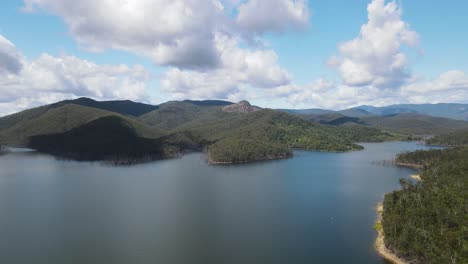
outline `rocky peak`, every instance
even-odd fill
[[[233,112],[242,113],[247,113],[256,111],[260,110],[260,108],[255,106],[252,106],[248,101],[244,100],[236,104],[234,104],[223,107],[222,111],[226,112],[235,113]]]

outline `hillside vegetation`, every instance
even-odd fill
[[[449,119],[463,120],[468,121],[468,104],[444,103],[437,104],[400,104],[378,107],[364,105],[347,109],[337,111],[321,109],[302,109],[298,110],[294,109],[282,109],[280,110],[295,114],[314,114],[337,113],[347,116],[352,117],[381,116],[385,116],[401,114],[415,114],[428,116],[441,117]]]
[[[81,98],[76,100],[70,100],[24,111],[13,115],[0,118],[0,144],[28,146],[47,152],[79,159],[108,159],[110,152],[99,149],[108,146],[97,142],[97,137],[90,137],[94,133],[100,137],[112,136],[120,128],[108,120],[119,120],[120,124],[130,128],[136,134],[128,140],[136,142],[134,152],[129,152],[129,156],[137,157],[136,152],[141,151],[141,157],[148,155],[161,158],[172,156],[166,152],[183,153],[189,151],[207,151],[211,162],[230,163],[290,157],[293,149],[300,149],[324,151],[346,151],[363,149],[352,142],[376,142],[401,139],[398,135],[366,126],[341,126],[318,124],[297,116],[274,110],[255,107],[244,101],[238,104],[222,101],[195,101],[169,102],[153,107],[128,101],[117,101],[99,102],[89,99]],[[117,157],[128,150],[124,148],[120,149],[116,146],[109,146],[109,150],[115,150]],[[138,143],[144,140],[155,140],[146,147]],[[127,143],[114,138],[114,144],[118,145]],[[132,116],[145,111],[149,111],[137,117]],[[119,112],[108,111],[104,109],[112,109]],[[94,148],[97,155],[91,155]],[[150,152],[148,147],[155,148]],[[95,143],[87,145],[87,141]]]
[[[157,137],[163,134],[157,129],[151,129],[129,117],[120,115],[120,114],[91,107],[82,106],[71,103],[71,104],[54,105],[32,109],[12,115],[0,118],[0,133],[0,144],[19,145],[27,145],[29,137],[39,135],[44,135],[64,132],[80,126],[102,117],[109,116],[119,116],[126,120],[133,125],[139,134],[146,137]]]
[[[131,116],[138,117],[144,114],[152,111],[158,109],[159,106],[157,106],[135,102],[129,100],[109,101],[96,101],[89,98],[80,98],[72,100],[67,100],[57,103],[57,105],[74,104],[83,106],[92,107],[99,109],[113,112],[125,115]]]
[[[105,116],[94,120],[84,125],[62,133],[34,136],[30,137],[29,146],[40,151],[56,155],[61,157],[82,160],[107,160],[121,164],[129,164],[142,161],[166,158],[176,156],[178,152],[176,148],[165,144],[162,140],[145,138],[138,135],[132,123],[119,116]]]
[[[462,129],[451,133],[439,135],[427,140],[426,143],[430,145],[454,146],[468,145],[468,129]]]
[[[429,116],[417,114],[401,114],[385,116],[379,116],[363,117],[362,120],[368,125],[379,128],[396,133],[408,135],[435,135],[447,133],[455,131],[459,129],[468,128],[468,122],[459,120],[455,120],[446,118]]]
[[[383,227],[386,246],[398,255],[412,263],[436,264],[443,263],[468,263],[468,241],[467,237],[468,219],[468,147],[454,149],[421,151],[402,154],[397,157],[397,162],[412,163],[423,167],[421,174],[422,181],[414,184],[407,180],[400,179],[402,190],[391,192],[384,197]]]

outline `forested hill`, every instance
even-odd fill
[[[74,104],[84,106],[91,107],[103,110],[105,110],[117,113],[124,115],[128,115],[136,117],[140,116],[144,114],[152,111],[158,109],[159,106],[156,106],[142,103],[134,102],[129,100],[109,101],[96,101],[92,99],[83,97],[84,98],[80,98],[72,100],[67,100],[57,103],[58,106],[63,105],[70,104]]]
[[[426,141],[428,145],[456,146],[467,145],[468,145],[468,129],[463,129],[450,133],[438,135]]]
[[[117,156],[122,159],[128,149],[128,158],[151,156],[155,158],[172,156],[174,152],[181,153],[192,151],[206,150],[211,161],[215,163],[230,163],[290,157],[294,148],[325,151],[344,151],[357,150],[363,148],[352,142],[374,142],[401,139],[401,136],[375,128],[364,126],[345,127],[319,124],[291,114],[269,109],[262,109],[245,101],[235,104],[223,101],[174,101],[151,107],[147,105],[126,101],[97,102],[90,99],[81,98],[76,100],[69,100],[24,111],[8,116],[0,118],[0,144],[32,147],[52,154],[91,160]],[[127,133],[129,129],[135,133],[128,137],[130,142],[137,142],[134,149],[127,148],[122,137],[113,141],[115,145],[98,144],[98,138],[112,137],[117,132]],[[155,150],[151,151],[140,143],[149,138],[148,145]],[[120,120],[116,124],[108,120]],[[108,140],[101,143],[110,143]],[[172,155],[167,155],[168,150]]]
[[[468,241],[467,237],[468,223],[468,147],[461,147],[452,149],[440,150],[420,151],[402,154],[397,157],[397,162],[417,164],[424,168],[421,173],[422,181],[414,184],[407,180],[400,180],[403,189],[385,195],[383,217],[382,221],[386,246],[409,263],[434,264],[447,263],[468,263]]]
[[[29,138],[29,147],[48,153],[62,157],[80,160],[106,160],[118,164],[131,164],[140,162],[173,157],[177,155],[176,150],[159,139],[153,139],[142,137],[138,134],[132,124],[127,120],[121,117],[115,115],[101,117],[83,125],[62,133],[33,136]]]

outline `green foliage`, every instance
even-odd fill
[[[426,141],[427,144],[433,145],[454,146],[468,145],[468,129],[463,129],[451,133],[440,135],[437,136]]]
[[[86,138],[80,139],[75,136],[83,133],[75,132],[95,127],[87,125],[99,120],[102,124],[103,117],[116,117],[128,124],[139,138],[157,139],[164,148],[174,153],[193,151],[208,150],[210,158],[213,162],[240,162],[289,157],[293,149],[300,149],[324,151],[346,151],[363,149],[352,142],[376,142],[395,139],[396,135],[377,129],[364,126],[337,126],[317,124],[291,114],[268,109],[247,113],[228,113],[222,111],[222,105],[230,103],[219,101],[203,101],[169,102],[159,106],[137,118],[102,109],[115,109],[129,114],[149,110],[148,106],[126,101],[98,102],[84,98],[76,100],[66,101],[21,112],[11,116],[0,118],[0,142],[12,145],[25,145],[32,137],[37,142],[50,142],[52,138],[68,139],[83,143]],[[57,153],[65,151],[79,157],[82,153],[71,152],[86,152],[85,158],[93,157],[89,151],[75,146],[68,150],[55,145],[51,151]],[[97,134],[103,137],[113,134],[111,126],[101,125]],[[94,147],[97,154],[101,151],[96,143]],[[47,151],[48,147],[41,146],[42,151]],[[97,139],[86,136],[92,142]],[[93,158],[100,158],[104,155],[97,155]],[[142,152],[149,152],[143,147]],[[138,108],[132,110],[131,105]],[[94,105],[90,107],[82,105]]]
[[[383,229],[382,224],[380,221],[378,222],[376,222],[374,226],[374,229],[379,232],[380,231]]]
[[[350,141],[355,142],[379,142],[390,141],[405,140],[408,138],[402,135],[389,132],[376,128],[359,125],[355,125],[351,126],[347,126],[339,127],[338,130],[339,137],[344,138]]]
[[[397,114],[395,115],[362,117],[362,120],[367,124],[371,126],[387,130],[395,133],[409,135],[435,135],[447,133],[454,131],[458,129],[468,128],[468,122],[459,120],[416,114]]]
[[[422,175],[422,181],[414,184],[406,180],[401,181],[403,189],[387,194],[384,199],[383,225],[386,246],[402,257],[414,263],[468,263],[468,241],[467,237],[468,227],[468,147],[455,149],[420,151],[398,155],[399,161],[423,165]]]
[[[442,150],[433,150],[429,151],[423,150],[417,150],[419,151],[408,152],[402,153],[398,155],[395,161],[398,163],[410,164],[419,165],[423,167],[427,166],[429,163],[441,156],[444,151]]]
[[[157,127],[164,130],[171,130],[182,125],[199,119],[208,118],[212,116],[215,111],[221,111],[219,107],[206,106],[204,107],[194,104],[187,102],[168,102],[160,105],[158,109],[140,116],[138,120],[148,125],[153,127]]]
[[[59,106],[66,104],[74,104],[89,107],[95,108],[125,115],[137,117],[152,111],[159,108],[157,106],[135,102],[129,100],[107,101],[96,101],[89,98],[84,98],[80,98],[73,100],[65,100],[54,105]]]
[[[12,145],[24,145],[28,143],[28,138],[33,136],[60,133],[64,132],[88,123],[99,118],[107,116],[118,116],[126,120],[133,125],[139,134],[146,137],[157,137],[163,134],[157,128],[151,129],[129,117],[123,116],[117,113],[106,111],[91,107],[82,106],[74,104],[65,104],[60,106],[46,106],[28,110],[12,115],[6,117],[0,118],[0,125],[3,129],[0,130],[0,143]]]
[[[53,154],[59,156],[81,160],[108,160],[116,163],[125,164],[134,163],[143,160],[148,160],[165,158],[174,152],[173,146],[166,145],[161,140],[145,138],[138,136],[133,125],[121,117],[117,116],[106,116],[92,121],[82,126],[75,128],[63,133],[34,136],[30,137],[29,146],[40,151]]]
[[[269,141],[260,141],[256,139],[227,138],[210,145],[209,150],[209,158],[212,163],[233,163],[246,162],[260,160],[265,160],[291,157],[292,153],[288,148],[283,145]]]
[[[339,128],[317,125],[298,117],[272,110],[261,110],[256,112],[246,113],[226,113],[218,112],[212,117],[191,122],[177,128],[177,131],[192,131],[205,141],[215,143],[208,147],[210,158],[213,162],[232,162],[262,160],[269,158],[277,158],[290,156],[290,150],[296,148],[311,150],[332,151],[347,151],[363,148],[352,143],[349,139],[343,138],[338,134]]]

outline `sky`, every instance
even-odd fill
[[[381,106],[402,103],[468,103],[468,18],[466,14],[468,2],[463,0],[429,1],[347,0],[62,0],[3,0],[0,4],[0,116],[37,106],[67,99],[86,97],[102,100],[126,99],[154,104],[172,100],[195,99],[247,100],[262,107],[281,108],[316,108],[341,109],[361,105]]]

